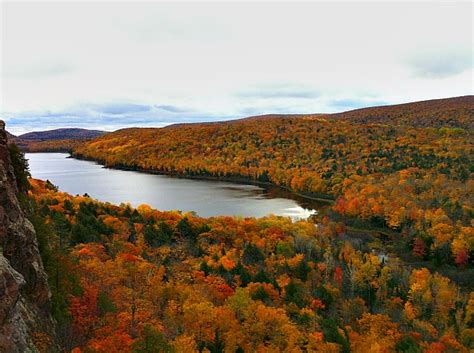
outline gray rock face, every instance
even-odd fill
[[[50,314],[51,294],[48,285],[46,273],[39,253],[35,230],[31,223],[24,214],[17,197],[18,192],[7,146],[7,136],[4,122],[0,120],[0,352],[24,352],[53,351],[54,333],[54,324]]]

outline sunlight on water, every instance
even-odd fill
[[[299,206],[285,209],[285,211],[284,215],[290,217],[294,220],[306,219],[313,215],[317,215],[317,211],[313,209],[308,209]]]

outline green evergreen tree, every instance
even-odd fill
[[[31,177],[29,169],[28,161],[25,157],[23,153],[19,149],[16,144],[12,143],[8,145],[8,147],[10,158],[13,168],[18,189],[21,192],[26,192],[31,187],[27,178]]]

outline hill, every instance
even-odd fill
[[[168,128],[182,127],[188,125],[207,125],[238,124],[243,122],[252,121],[287,119],[293,119],[298,118],[311,120],[326,119],[346,120],[360,124],[368,124],[370,123],[418,127],[433,127],[437,128],[446,127],[451,128],[474,129],[474,96],[463,96],[451,98],[437,99],[393,105],[381,106],[364,108],[332,114],[315,113],[305,114],[267,114],[226,121],[199,123],[186,123],[170,125]]]
[[[304,195],[336,198],[334,211],[343,216],[365,221],[374,226],[388,228],[409,236],[402,239],[415,256],[421,259],[457,265],[474,264],[474,229],[471,223],[474,213],[474,133],[469,129],[474,119],[474,96],[413,103],[388,107],[370,108],[336,115],[268,116],[209,124],[183,124],[162,128],[136,128],[119,130],[79,145],[73,149],[73,154],[80,158],[96,160],[110,167],[134,169],[185,176],[231,179],[246,179],[251,182],[270,183]]]
[[[464,96],[446,99],[439,99],[394,105],[359,109],[331,115],[331,118],[348,120],[359,123],[378,123],[394,125],[404,125],[418,127],[433,127],[438,128],[445,127],[469,129],[474,129],[474,96]]]
[[[22,151],[29,152],[69,152],[76,146],[86,141],[96,137],[101,136],[108,133],[104,131],[75,128],[61,128],[63,129],[58,129],[43,131],[32,132],[16,136],[10,134],[9,141],[15,142]]]
[[[90,139],[95,137],[100,136],[106,133],[105,131],[83,129],[79,128],[63,128],[51,130],[31,132],[23,134],[17,137],[22,140],[33,141],[55,140],[76,139]]]

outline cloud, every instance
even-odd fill
[[[188,10],[201,15],[189,17],[185,16],[181,13],[180,16],[164,16],[162,11],[158,11],[148,8],[145,17],[142,12],[135,18],[127,18],[118,27],[134,40],[141,40],[153,42],[159,40],[185,41],[196,40],[224,40],[231,34],[225,23],[219,23],[219,19],[209,14],[207,10],[203,9],[202,5],[187,3]],[[140,4],[135,6],[140,9]]]
[[[296,99],[314,99],[319,97],[320,93],[314,89],[296,85],[276,84],[278,85],[261,85],[247,91],[243,91],[236,94],[238,98],[270,99],[279,99],[283,98]]]
[[[161,127],[172,124],[224,120],[238,117],[224,114],[218,115],[211,113],[199,112],[170,105],[150,105],[130,103],[119,103],[97,104],[86,103],[60,110],[31,111],[18,113],[5,113],[3,117],[7,124],[7,130],[15,134],[19,134],[31,131],[38,131],[66,127],[78,127],[111,131],[126,127]]]
[[[132,113],[147,112],[151,110],[150,106],[146,105],[127,103],[116,103],[114,104],[107,104],[97,107],[96,110],[105,114],[118,115],[128,114]]]
[[[300,107],[296,106],[284,105],[270,105],[262,107],[257,107],[247,106],[240,109],[239,112],[240,117],[245,117],[262,115],[273,114],[291,114],[308,113],[308,110],[304,110]]]
[[[473,67],[473,58],[471,49],[461,50],[449,50],[441,48],[439,51],[424,52],[416,55],[409,60],[408,63],[415,77],[433,79],[442,79],[459,74],[472,67]]]
[[[53,77],[57,76],[61,76],[74,71],[74,66],[70,64],[58,62],[48,62],[46,63],[40,63],[32,65],[28,65],[24,66],[16,64],[12,66],[8,65],[4,68],[4,73],[3,75],[7,78],[32,79],[37,79]]]
[[[155,105],[155,108],[165,111],[173,113],[179,113],[192,112],[192,110],[183,108],[177,106],[171,105]]]
[[[370,100],[366,98],[346,98],[344,99],[338,99],[330,100],[327,105],[332,108],[334,108],[340,111],[355,109],[368,107],[381,106],[390,104],[389,102],[381,100]]]

